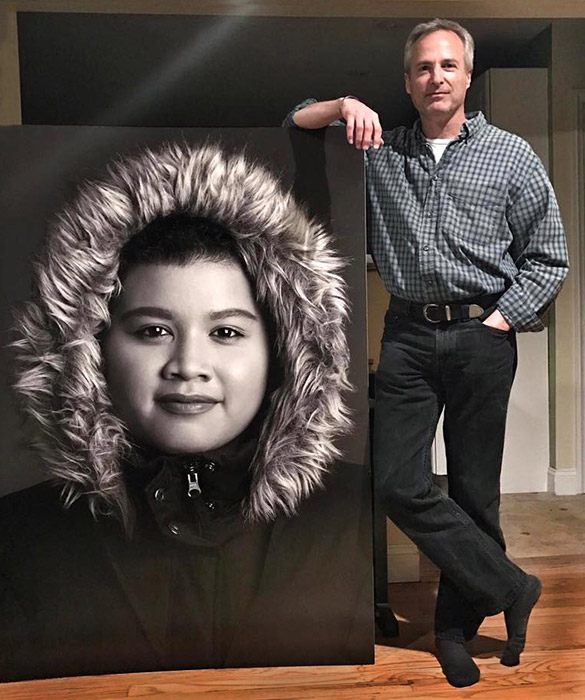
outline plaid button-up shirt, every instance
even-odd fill
[[[565,237],[555,196],[541,161],[523,139],[488,124],[481,112],[468,115],[459,136],[450,143],[438,163],[424,137],[418,120],[413,128],[400,127],[383,133],[384,146],[366,151],[369,231],[371,250],[381,276],[389,292],[410,301],[424,303],[461,301],[488,294],[501,294],[496,306],[517,331],[536,331],[544,328],[540,317],[555,298],[567,273],[568,265]],[[315,101],[311,98],[297,106],[286,118],[285,125],[293,125],[292,115],[299,109]]]

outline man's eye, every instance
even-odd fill
[[[171,335],[168,330],[161,326],[156,325],[152,325],[141,328],[137,332],[137,336],[148,339],[154,339],[163,338]]]
[[[239,337],[243,337],[242,333],[232,328],[228,327],[222,327],[214,330],[211,334],[214,337],[220,340],[231,340],[235,339]]]

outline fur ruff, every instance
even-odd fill
[[[77,197],[50,228],[44,249],[35,266],[35,295],[18,318],[17,360],[19,369],[16,387],[25,409],[36,425],[36,444],[51,475],[62,485],[66,505],[85,495],[94,514],[115,513],[127,523],[131,517],[120,462],[131,453],[130,439],[123,423],[114,415],[101,365],[102,357],[97,335],[109,325],[108,303],[121,289],[117,275],[120,249],[127,239],[157,217],[179,212],[212,218],[232,232],[250,277],[255,280],[258,302],[270,311],[275,322],[278,356],[284,371],[284,380],[271,396],[269,409],[252,464],[252,484],[249,498],[241,506],[248,520],[271,520],[280,513],[293,514],[301,501],[320,485],[326,469],[338,454],[333,439],[350,425],[342,394],[348,387],[347,372],[349,358],[344,329],[348,311],[339,257],[332,251],[328,234],[300,208],[272,174],[243,154],[227,155],[215,145],[195,147],[170,143],[156,152],[148,151],[112,165],[103,181],[83,184]]]

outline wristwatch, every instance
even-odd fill
[[[342,108],[343,102],[347,99],[352,99],[360,101],[358,100],[360,99],[353,95],[347,95],[342,97],[338,98],[338,105],[339,115],[341,119],[342,117]]]

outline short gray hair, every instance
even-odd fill
[[[433,20],[416,25],[408,36],[405,46],[404,53],[404,69],[405,73],[409,72],[414,44],[423,37],[438,30],[446,30],[454,33],[462,40],[464,47],[464,62],[466,70],[470,72],[473,68],[474,54],[475,47],[473,38],[468,30],[455,21],[436,18]]]

